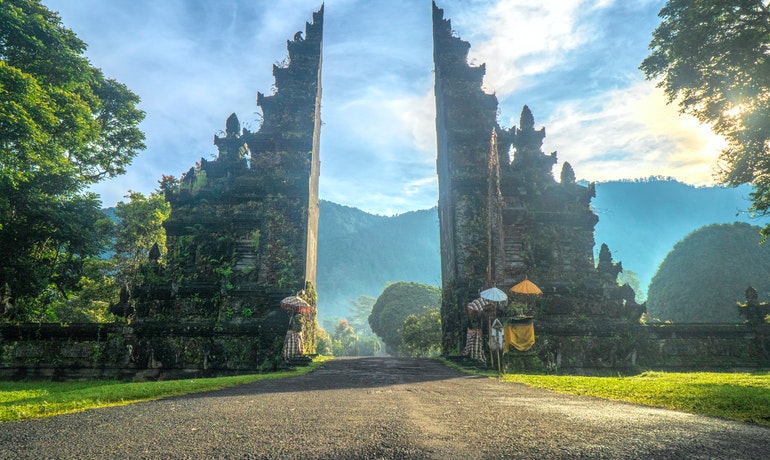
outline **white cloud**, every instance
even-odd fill
[[[707,126],[700,125],[693,117],[680,115],[675,106],[666,104],[665,94],[651,82],[640,81],[627,88],[611,91],[591,100],[565,101],[546,123],[547,133],[544,150],[558,150],[560,163],[566,161],[573,165],[579,178],[595,181],[645,177],[654,175],[671,176],[688,183],[703,185],[714,183],[713,173],[719,153],[724,146],[724,140],[712,133]]]
[[[587,17],[586,13],[610,6],[611,0],[564,0],[556,2],[532,2],[528,0],[500,0],[488,8],[482,9],[469,8],[461,13],[468,18],[460,17],[459,23],[463,25],[463,32],[459,35],[473,44],[468,59],[474,64],[486,63],[487,69],[484,85],[487,91],[494,92],[503,97],[530,81],[531,77],[545,72],[561,62],[566,54],[601,36],[601,32],[589,21],[581,20]],[[468,37],[463,36],[466,30],[471,31]]]
[[[389,214],[433,207],[437,200],[435,164],[436,151],[435,128],[435,105],[431,91],[423,94],[400,93],[370,86],[357,98],[338,106],[325,106],[322,115],[325,123],[322,129],[322,146],[321,195],[326,199],[345,203],[371,212]]]
[[[426,192],[431,192],[436,193],[438,185],[438,178],[435,174],[430,176],[408,182],[404,188],[404,195],[408,196],[412,196],[426,194]]]

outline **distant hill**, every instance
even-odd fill
[[[377,297],[388,282],[411,281],[440,286],[440,263],[438,217],[436,208],[389,217],[371,215],[357,209],[323,201],[320,205],[318,268],[319,311],[322,317],[346,317],[350,301],[361,295]],[[597,184],[597,197],[591,202],[599,218],[595,233],[596,251],[603,242],[608,244],[615,261],[621,261],[626,269],[636,272],[645,292],[657,268],[675,244],[696,229],[710,224],[740,221],[762,226],[767,221],[750,218],[745,211],[750,205],[748,198],[751,188],[696,187],[667,179],[647,179],[635,181],[616,181]]]
[[[623,262],[623,267],[637,273],[642,287],[645,291],[660,264],[676,243],[695,230],[706,225],[739,221],[762,226],[769,221],[752,218],[745,212],[750,205],[748,197],[752,187],[746,186],[735,188],[711,187],[696,187],[668,179],[649,179],[645,180],[597,183],[597,197],[591,202],[600,220],[595,229],[596,252],[601,243],[606,243],[612,252],[614,260]]]
[[[439,229],[437,209],[414,211],[390,217],[373,215],[357,209],[321,200],[320,205],[318,248],[317,283],[319,315],[325,318],[348,316],[350,302],[362,294],[377,298],[388,282],[411,281],[441,287],[440,272]]]

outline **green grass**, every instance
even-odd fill
[[[494,371],[465,368],[447,360],[441,360],[447,365],[466,372],[500,379],[504,382],[517,383],[563,393],[596,397],[719,417],[770,426],[770,372],[743,373],[694,372],[690,373],[646,372],[632,376],[597,377],[523,374],[501,374]]]
[[[635,376],[597,377],[509,374],[500,377],[502,381],[520,383],[533,387],[542,388],[563,393],[591,396],[683,411],[766,425],[770,425],[770,373],[721,373],[703,372],[685,373],[645,372]]]
[[[282,372],[215,378],[184,380],[174,380],[155,382],[127,383],[115,381],[60,382],[40,381],[0,382],[0,422],[15,421],[26,419],[47,417],[82,411],[100,407],[117,406],[198,392],[216,390],[231,386],[249,383],[261,380],[283,378],[301,375],[316,369],[329,358],[317,357],[310,366]]]

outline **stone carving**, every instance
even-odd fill
[[[747,323],[752,324],[764,324],[769,314],[770,316],[770,305],[766,302],[760,303],[758,292],[752,286],[748,286],[745,292],[745,303],[739,303],[737,304],[740,315],[744,318]]]

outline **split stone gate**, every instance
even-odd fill
[[[224,137],[213,137],[220,154],[215,161],[202,160],[179,180],[162,184],[173,211],[164,225],[167,233],[167,259],[162,262],[154,250],[143,269],[143,282],[125,289],[112,311],[131,321],[104,325],[1,325],[0,379],[39,376],[62,378],[170,378],[241,373],[275,369],[281,362],[280,351],[287,328],[301,329],[307,353],[315,351],[315,278],[317,235],[323,6],[301,32],[287,41],[288,57],[286,66],[272,66],[276,89],[272,95],[256,94],[264,119],[256,133],[241,128],[235,113],[227,119]],[[511,352],[506,358],[511,368],[575,372],[606,370],[720,368],[725,369],[766,367],[770,362],[770,328],[764,324],[643,326],[638,323],[644,308],[636,303],[632,289],[616,284],[621,265],[613,261],[606,245],[595,264],[593,231],[598,219],[590,208],[594,187],[579,185],[569,163],[563,163],[558,183],[551,172],[558,158],[541,150],[546,128],[536,129],[533,113],[524,105],[518,126],[507,129],[498,125],[496,97],[481,90],[485,67],[468,65],[469,43],[452,34],[451,23],[433,3],[433,28],[442,284],[442,352],[449,357],[461,354],[470,320],[464,307],[486,286],[507,288],[528,277],[545,291],[531,309],[538,341],[529,352]],[[277,307],[282,297],[301,295],[312,307],[289,324],[289,315]]]

